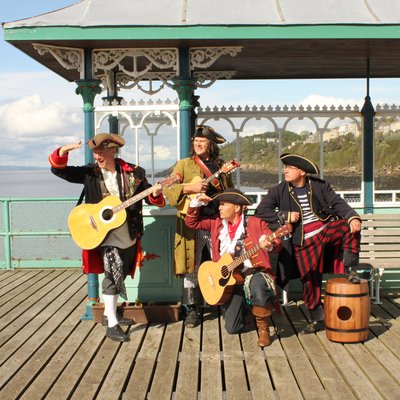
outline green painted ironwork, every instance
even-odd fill
[[[209,25],[205,26],[186,26],[178,27],[174,26],[162,27],[151,26],[129,27],[118,26],[102,27],[38,27],[4,28],[4,40],[9,41],[28,41],[33,42],[43,40],[133,40],[148,40],[189,39],[400,39],[400,30],[398,24],[388,25],[379,25],[343,24],[333,25],[327,24],[325,25],[290,25],[280,26],[274,25],[240,26]]]

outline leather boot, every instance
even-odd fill
[[[262,307],[260,306],[253,306],[252,312],[255,317],[258,332],[259,336],[258,342],[258,346],[262,347],[266,347],[270,345],[270,338],[269,329],[268,318],[271,314],[271,306]]]
[[[191,328],[198,326],[201,322],[201,314],[200,305],[202,302],[202,297],[201,292],[199,286],[194,288],[183,288],[182,299],[182,304],[186,311],[185,321],[184,322],[186,327]]]

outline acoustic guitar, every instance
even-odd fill
[[[180,175],[171,175],[171,176],[143,191],[123,202],[122,203],[118,196],[111,195],[106,197],[98,203],[94,204],[82,204],[75,207],[68,216],[68,227],[72,237],[76,244],[83,249],[88,250],[98,247],[104,240],[109,232],[121,226],[125,221],[127,215],[125,209],[131,205],[141,200],[150,194],[161,185],[163,188],[171,185],[181,180]]]
[[[264,240],[240,256],[235,259],[230,254],[226,253],[221,256],[220,260],[216,262],[210,261],[203,262],[200,266],[198,272],[198,280],[200,289],[206,302],[210,305],[220,305],[226,303],[229,299],[232,293],[236,281],[233,275],[234,269],[241,265],[245,260],[250,258],[256,254],[259,250],[264,248],[275,238],[279,238],[290,234],[292,230],[291,224],[286,224],[278,229]]]
[[[226,163],[216,172],[205,179],[203,183],[208,184],[214,179],[217,178],[222,173],[228,174],[235,170],[236,168],[240,167],[240,163],[234,160],[229,161],[231,162]],[[191,200],[195,199],[198,194],[194,193],[195,194],[187,194],[184,201],[176,206],[176,207],[181,213],[186,214],[190,204]],[[192,179],[190,183],[182,184],[184,185],[188,185],[199,182],[204,180],[199,176],[197,176]]]

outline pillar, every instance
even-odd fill
[[[189,48],[179,48],[179,56],[180,76],[173,80],[173,89],[177,92],[179,100],[179,118],[180,122],[179,143],[179,159],[189,157],[191,136],[193,135],[193,126],[194,128],[193,118],[195,118],[195,114],[193,112],[194,105],[197,101],[196,96],[193,95],[196,88],[196,80],[191,77],[189,54]]]
[[[100,82],[99,80],[87,79],[76,80],[77,87],[76,94],[81,95],[83,100],[84,124],[84,138],[85,143],[94,136],[94,100],[96,95],[101,93]],[[91,306],[98,301],[99,295],[98,275],[96,274],[89,273],[87,278],[88,286],[88,297],[85,312],[81,318],[83,320],[93,320],[93,315]],[[84,146],[85,152],[85,163],[93,162],[93,154],[88,146]]]
[[[362,158],[362,184],[364,188],[363,192],[364,208],[364,213],[373,213],[374,197],[374,118],[375,112],[369,96],[367,95],[361,111],[363,118],[363,135]]]

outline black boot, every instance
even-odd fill
[[[307,326],[301,333],[304,334],[308,334],[315,333],[324,329],[325,329],[324,320],[324,312],[323,307],[324,306],[320,305],[313,309],[309,309],[310,321],[310,322]]]
[[[121,328],[118,324],[112,327],[107,327],[106,334],[106,336],[110,339],[114,341],[123,342],[129,341],[130,340],[129,335],[126,334]]]
[[[199,325],[201,321],[200,305],[203,301],[203,299],[199,287],[193,288],[183,288],[182,301],[182,305],[186,310],[185,323],[184,321],[186,327],[191,328],[195,327]]]
[[[349,282],[353,283],[354,284],[360,284],[361,282],[361,280],[356,271],[351,267],[345,267],[345,275]]]

